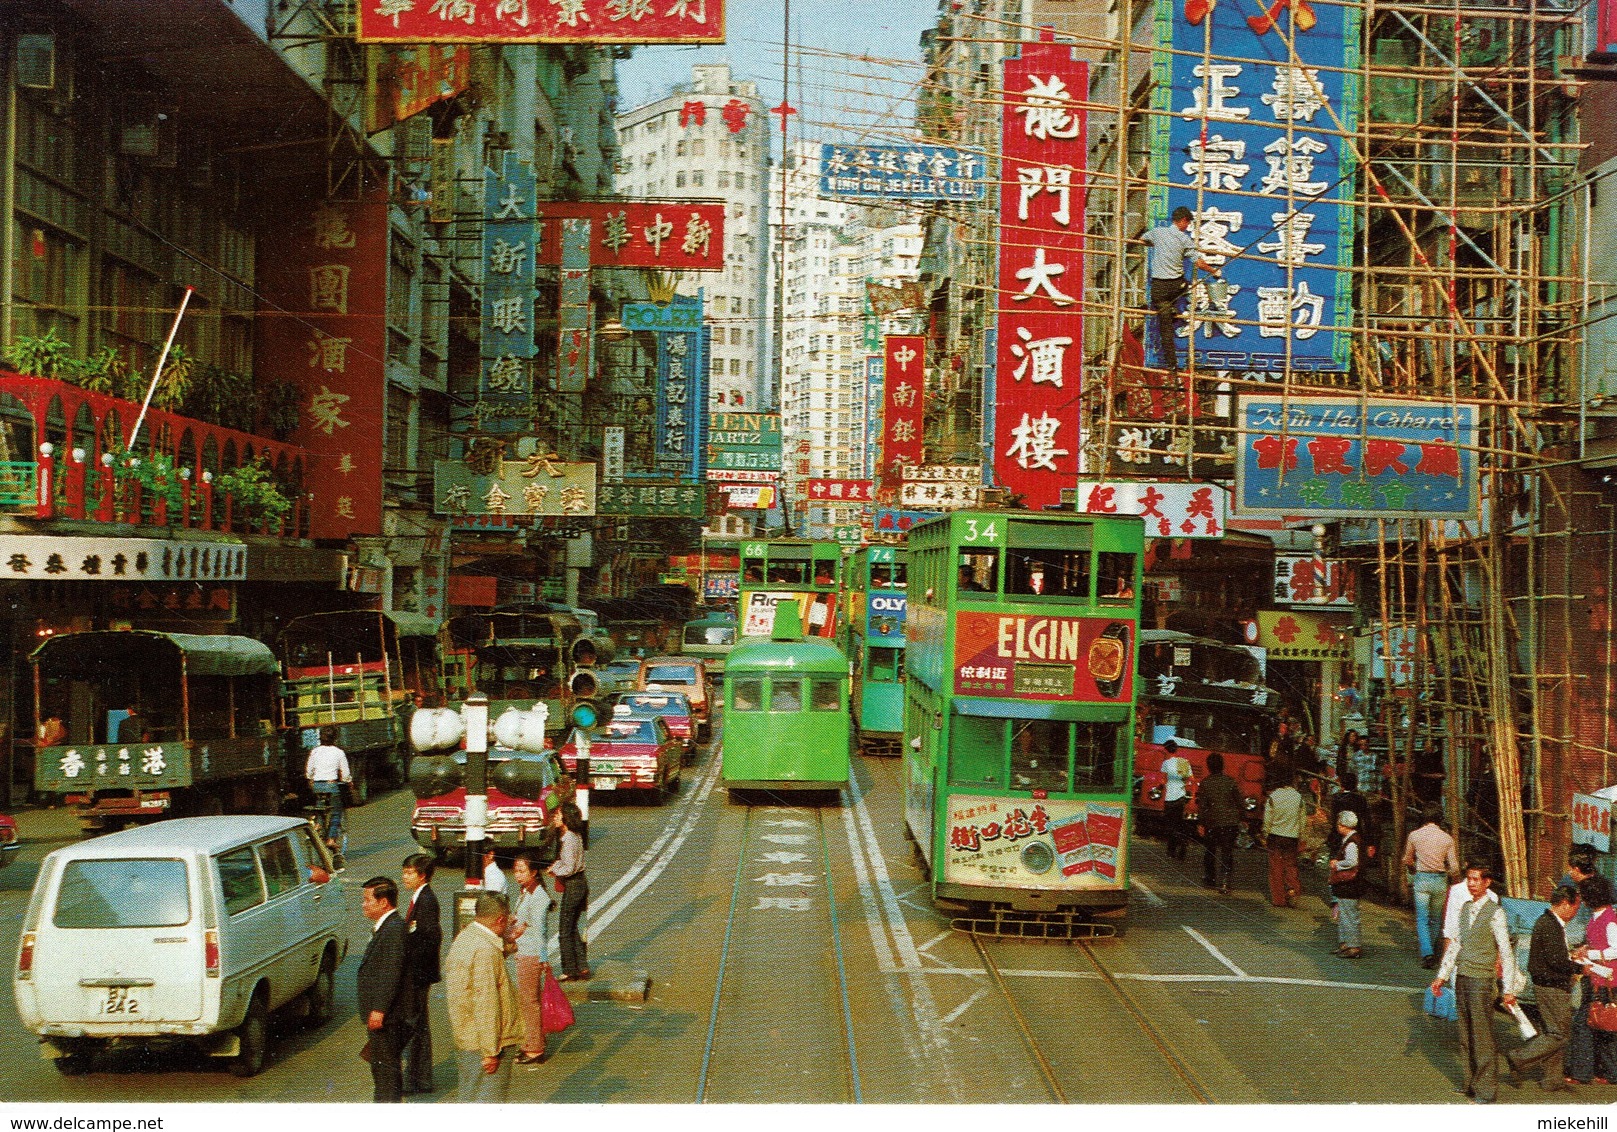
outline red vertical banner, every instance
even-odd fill
[[[1595,50],[1591,53],[1598,56],[1610,56],[1617,52],[1617,0],[1598,0],[1597,9]]]
[[[884,383],[880,457],[877,477],[880,486],[897,489],[901,466],[922,463],[923,399],[926,338],[918,335],[890,335],[884,337]]]
[[[312,539],[381,534],[386,325],[388,206],[385,194],[360,202],[289,202],[277,216],[271,254],[260,258],[257,286],[261,296],[256,373],[264,381],[287,381],[298,388],[298,426],[288,439],[312,453],[303,486],[309,495]]]
[[[994,409],[994,478],[1035,510],[1060,501],[1060,488],[1073,485],[1078,469],[1082,349],[1083,248],[1086,134],[1087,63],[1073,58],[1070,47],[1056,43],[1047,27],[1038,42],[1023,43],[1019,56],[1005,60],[1000,189],[1000,243]]]

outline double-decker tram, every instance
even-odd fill
[[[862,753],[898,756],[902,748],[907,598],[907,549],[889,545],[874,545],[861,548],[848,560],[846,604],[847,650],[852,666],[851,709]]]
[[[908,633],[904,744],[906,829],[923,859],[933,902],[953,914],[952,926],[982,934],[1050,939],[1094,938],[1117,934],[1126,910],[1137,636],[1143,528],[1140,518],[1012,511],[957,511],[910,529],[908,539]]]
[[[740,546],[740,577],[738,603],[739,637],[769,637],[773,631],[775,607],[791,601],[799,607],[804,636],[835,639],[840,612],[843,568],[841,546],[836,542],[785,538],[742,542]]]

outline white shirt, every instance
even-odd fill
[[[1442,933],[1444,940],[1452,940],[1458,937],[1461,908],[1471,899],[1464,879],[1450,886],[1446,899]],[[1491,887],[1485,893],[1483,899],[1498,902],[1498,897]]]
[[[1188,230],[1182,230],[1171,222],[1149,230],[1141,238],[1152,247],[1150,276],[1156,280],[1183,280],[1185,261],[1197,257],[1196,241]]]
[[[340,748],[333,745],[320,744],[311,750],[307,759],[305,772],[306,778],[312,782],[351,782],[351,771],[345,752]]]
[[[1174,755],[1163,760],[1161,770],[1165,777],[1164,802],[1172,802],[1187,798],[1186,784],[1193,774],[1189,761],[1182,756]]]
[[[483,888],[486,892],[497,893],[502,893],[506,891],[506,879],[503,873],[495,862],[491,861],[484,865]]]

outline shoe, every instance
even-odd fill
[[[1435,955],[1421,957],[1420,964],[1424,969],[1435,969],[1438,965],[1438,961]]]
[[[1451,1090],[1454,1094],[1469,1097],[1473,1097],[1474,1093],[1472,1089],[1464,1087],[1455,1087]]]
[[[1547,1081],[1541,1082],[1541,1089],[1550,1092],[1572,1091],[1572,1085],[1563,1079],[1562,1081]]]
[[[564,973],[555,977],[558,983],[564,983],[576,981],[574,976],[571,976]]]
[[[1339,952],[1340,958],[1351,959],[1358,959],[1362,957],[1362,949],[1356,948],[1346,948]]]
[[[515,1063],[521,1065],[542,1064],[548,1060],[550,1055],[548,1051],[539,1054],[523,1053],[519,1054],[515,1059]]]
[[[585,968],[579,975],[575,976],[576,981],[589,981],[592,977],[591,969]]]

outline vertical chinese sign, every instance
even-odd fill
[[[877,477],[882,486],[896,489],[903,465],[922,463],[923,397],[926,338],[918,335],[889,335],[884,338],[884,384],[880,460]]]
[[[582,393],[588,383],[593,353],[589,299],[590,291],[590,242],[592,225],[590,221],[568,218],[553,228],[560,235],[561,259],[557,390],[564,393]]]
[[[1341,140],[1357,129],[1359,5],[1277,0],[1270,9],[1187,0],[1161,0],[1158,40],[1166,50],[1156,53],[1157,115],[1153,143],[1153,219],[1162,224],[1178,205],[1193,210],[1192,230],[1203,259],[1222,268],[1222,281],[1193,285],[1189,328],[1196,368],[1242,371],[1344,371],[1348,366],[1351,287],[1352,225],[1345,199],[1352,186],[1351,155]],[[1160,366],[1153,336],[1146,336],[1152,366]]]
[[[669,306],[687,310],[693,329],[659,330],[656,335],[658,350],[658,390],[656,419],[655,464],[659,474],[701,480],[700,460],[706,440],[703,350],[702,299],[676,295]]]
[[[286,381],[299,388],[299,424],[289,441],[308,450],[313,458],[303,480],[309,497],[312,539],[380,534],[385,376],[388,203],[384,193],[361,202],[289,202],[275,217],[275,227],[263,237],[277,254],[260,257],[257,286],[262,300],[258,325],[258,376],[261,382]]]
[[[1020,55],[1005,60],[999,234],[1000,240],[994,407],[994,477],[1035,510],[1060,501],[1060,489],[1075,481],[1078,464],[1078,406],[1081,389],[1081,367],[1086,115],[1080,104],[1088,95],[1088,66],[1044,29],[1038,42],[1023,43]]]
[[[537,225],[535,180],[531,169],[506,151],[500,172],[486,171],[482,246],[484,277],[482,305],[480,386],[471,416],[472,430],[487,433],[529,433],[533,430],[535,344],[533,322]]]
[[[877,429],[884,392],[883,377],[883,356],[878,354],[865,357],[865,433],[860,452],[860,461],[856,468],[862,478],[875,478],[876,469],[872,453],[877,452]]]

